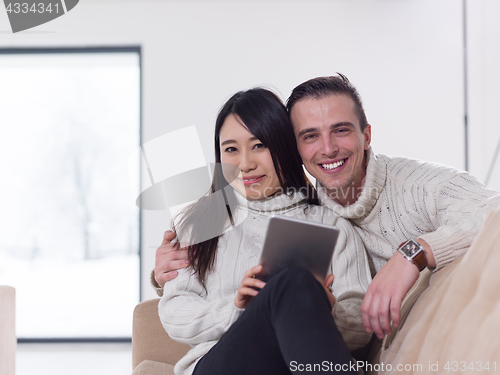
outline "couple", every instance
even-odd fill
[[[189,248],[188,255],[191,268],[177,273],[168,271],[185,267],[185,253],[170,241],[174,235],[169,232],[157,253],[156,281],[165,287],[159,312],[167,332],[177,339],[194,345],[192,350],[177,364],[176,373],[260,373],[290,373],[291,363],[349,365],[349,350],[364,345],[373,331],[379,338],[390,332],[390,323],[398,326],[400,303],[425,266],[439,269],[465,252],[491,208],[500,205],[498,193],[489,190],[468,174],[444,167],[406,159],[375,155],[370,148],[371,128],[366,119],[359,96],[344,76],[311,79],[294,89],[288,101],[289,122],[282,104],[266,90],[252,90],[234,95],[221,110],[216,125],[216,161],[236,165],[242,170],[242,178],[231,182],[237,202],[247,199],[247,219],[213,240]],[[332,264],[335,281],[332,285],[333,294],[304,270],[290,270],[276,276],[259,293],[252,287],[263,288],[253,276],[260,271],[258,263],[267,216],[272,213],[282,214],[335,224],[342,229],[342,240],[336,250]],[[296,146],[305,167],[319,182],[318,195],[323,206],[322,210],[307,210],[315,196],[295,193],[308,185],[301,172]],[[189,218],[197,214],[196,204],[180,219],[179,230],[190,232]],[[224,170],[219,170],[214,176],[213,193],[224,187]],[[359,236],[368,252],[371,270],[376,275],[370,285],[365,255]],[[230,227],[234,218],[226,214],[227,222],[220,223],[222,229]],[[252,93],[261,99],[251,98]]]

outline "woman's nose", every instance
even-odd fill
[[[240,160],[239,167],[242,172],[248,172],[255,169],[256,167],[256,163],[254,159],[251,154],[252,153],[246,152],[242,152]]]

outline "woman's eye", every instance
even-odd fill
[[[256,144],[252,147],[255,149],[259,149],[267,147],[261,143],[257,143],[259,144]]]
[[[234,147],[227,147],[225,150],[226,153],[232,153],[238,150]]]

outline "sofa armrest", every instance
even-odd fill
[[[429,285],[416,302],[402,327],[387,350],[382,349],[380,360],[394,369],[399,365],[411,364],[415,374],[423,369],[424,372],[435,371],[443,373],[443,366],[454,361],[470,364],[485,364],[500,363],[500,342],[498,333],[500,328],[500,275],[498,271],[500,264],[500,209],[491,212],[480,232],[465,255],[457,259],[431,276]],[[465,372],[473,372],[468,366]]]
[[[158,314],[158,308],[159,298],[141,302],[135,307],[133,317],[132,344],[132,365],[134,369],[144,360],[148,360],[165,363],[173,365],[181,358],[185,355],[191,346],[174,341],[168,336],[161,323]]]
[[[5,375],[15,375],[15,365],[17,341],[15,330],[15,288],[8,286],[0,286],[0,374]]]

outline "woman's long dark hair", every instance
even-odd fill
[[[220,132],[226,118],[231,114],[237,116],[245,126],[270,152],[277,175],[283,191],[289,194],[300,191],[306,195],[310,203],[317,204],[317,198],[314,189],[306,177],[302,168],[302,162],[297,149],[295,136],[285,107],[280,99],[271,91],[261,88],[254,88],[247,91],[241,91],[235,94],[223,105],[216,119],[214,144],[215,152],[215,166],[212,184],[208,195],[203,197],[180,214],[180,218],[176,226],[176,230],[179,238],[189,238],[188,257],[195,273],[203,285],[207,275],[213,268],[217,249],[219,236],[229,224],[234,225],[231,208],[236,206],[236,198],[232,188],[227,188],[228,183],[224,177],[221,163]]]

